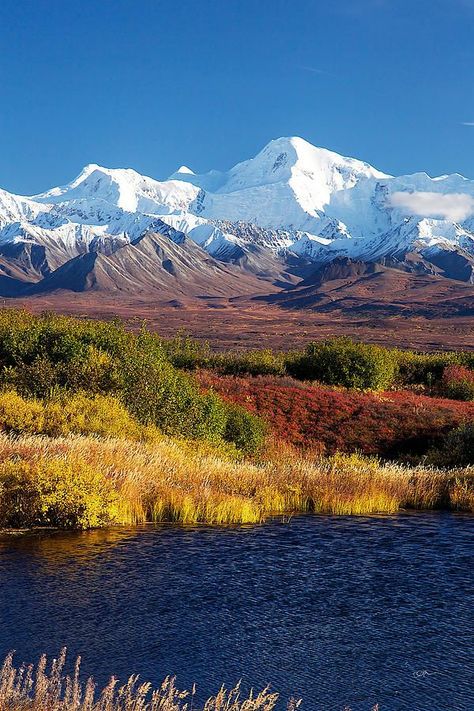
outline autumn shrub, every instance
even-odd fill
[[[61,457],[30,459],[15,458],[5,459],[0,463],[0,527],[51,526],[66,528],[88,528],[102,526],[115,521],[117,495],[109,479],[80,459],[74,459]]]
[[[293,356],[287,366],[292,376],[307,380],[314,380],[332,386],[339,386],[356,390],[380,390],[388,388],[393,382],[397,371],[397,364],[392,352],[379,346],[369,344],[357,343],[347,338],[338,338],[320,343],[310,343],[299,358]]]
[[[44,408],[42,433],[51,436],[64,436],[70,434],[92,434],[103,437],[120,437],[126,439],[140,439],[142,428],[126,409],[121,402],[111,396],[91,395],[84,393],[76,393],[69,396],[64,396],[44,402]]]
[[[268,377],[242,378],[218,375],[203,371],[199,376],[203,388],[212,388],[228,401],[240,404],[266,421],[270,430],[277,438],[303,449],[318,449],[327,453],[360,451],[365,454],[395,458],[422,455],[439,441],[447,431],[474,417],[474,404],[429,397],[401,391],[380,394],[333,390],[327,387],[304,383],[289,377],[279,378]]]
[[[111,396],[91,395],[84,393],[64,394],[48,400],[26,399],[13,391],[0,392],[0,429],[13,434],[42,434],[55,437],[71,434],[95,435],[105,437],[121,437],[127,439],[149,438],[144,430],[119,401]]]
[[[40,398],[49,402],[47,416],[50,422],[48,433],[83,432],[123,436],[126,429],[131,437],[136,429],[135,419],[146,427],[156,427],[165,434],[226,445],[233,436],[246,453],[250,453],[258,439],[256,432],[262,428],[254,419],[236,418],[235,413],[215,393],[202,394],[194,379],[177,368],[191,368],[198,358],[200,363],[207,352],[205,347],[181,335],[167,342],[142,327],[136,332],[128,332],[117,322],[109,323],[47,314],[37,317],[24,311],[2,310],[0,314],[0,382],[4,389],[13,389],[26,398]],[[116,401],[110,400],[110,423],[99,422],[101,407],[107,409],[107,401],[95,400],[88,417],[80,406],[82,396],[74,400],[74,393],[82,393],[119,399],[132,416],[127,419],[124,408],[120,409]],[[67,420],[59,411],[62,407],[53,401],[59,398],[66,406]],[[21,431],[46,431],[46,424],[42,430],[28,428],[28,422]]]
[[[14,391],[7,391],[0,393],[0,429],[9,433],[18,434],[39,434],[43,432],[44,426],[44,406],[42,402],[33,399],[27,400],[22,397]]]
[[[460,365],[450,365],[444,369],[440,386],[440,390],[444,396],[455,400],[470,401],[474,401],[474,371]]]

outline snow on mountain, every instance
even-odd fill
[[[17,196],[6,191],[0,189],[0,227],[16,221],[24,220],[33,220],[44,210],[43,206],[26,197]]]
[[[52,267],[88,251],[110,253],[150,232],[166,233],[165,224],[172,230],[168,236],[174,240],[178,233],[189,237],[212,256],[223,261],[241,261],[243,255],[252,255],[252,268],[264,252],[283,260],[291,256],[311,262],[324,263],[337,257],[371,261],[393,258],[403,260],[405,254],[415,252],[424,257],[445,252],[459,251],[463,259],[474,258],[474,182],[457,174],[431,178],[425,172],[394,178],[365,163],[312,145],[299,137],[272,140],[255,157],[237,164],[229,170],[197,174],[184,165],[165,181],[159,181],[129,169],[112,169],[90,164],[71,182],[31,197],[17,196],[0,189],[0,244],[38,244],[47,249]]]
[[[171,180],[160,182],[142,175],[131,169],[107,169],[91,163],[83,169],[77,178],[67,185],[52,189],[44,193],[32,197],[33,201],[55,204],[78,200],[94,201],[98,199],[128,212],[137,212],[153,214],[163,214],[186,209],[199,193],[199,189],[193,185],[176,180]]]

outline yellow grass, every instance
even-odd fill
[[[34,464],[33,470],[38,471],[50,461],[64,461],[68,468],[78,466],[98,473],[111,484],[116,494],[111,511],[111,521],[124,524],[165,521],[192,524],[200,522],[219,525],[257,523],[273,514],[307,512],[348,515],[357,514],[393,513],[401,508],[449,508],[474,511],[474,468],[446,471],[425,467],[410,468],[395,464],[382,465],[378,460],[339,455],[329,458],[304,458],[291,451],[275,452],[265,462],[255,463],[230,461],[212,453],[209,447],[194,446],[164,437],[150,442],[142,442],[77,436],[51,439],[35,436],[15,438],[0,434],[0,463],[27,461]]]

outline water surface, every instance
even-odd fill
[[[473,711],[472,537],[473,518],[449,514],[403,514],[383,517],[295,517],[289,522],[277,520],[261,526],[220,529],[161,526],[74,533],[59,533],[0,538],[0,655],[16,648],[18,660],[34,660],[43,651],[54,654],[65,644],[72,655],[83,654],[85,671],[102,683],[113,673],[124,679],[134,671],[156,683],[168,674],[176,674],[181,688],[196,682],[203,692],[215,692],[222,682],[232,684],[240,678],[259,687],[269,682],[286,698],[293,694],[302,696],[307,711],[341,711],[347,703],[354,711],[367,711],[378,701],[382,711]]]

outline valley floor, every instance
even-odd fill
[[[466,303],[466,309],[453,312],[443,306],[442,299],[437,307],[431,307],[425,311],[420,307],[420,313],[387,303],[375,304],[363,301],[347,309],[325,307],[318,310],[280,308],[275,305],[247,299],[207,299],[161,303],[144,295],[133,297],[103,295],[92,292],[84,293],[61,292],[38,297],[5,300],[4,305],[10,307],[24,307],[35,313],[50,311],[71,315],[107,319],[117,316],[139,327],[144,320],[151,329],[166,337],[174,336],[179,329],[219,350],[238,348],[260,348],[267,347],[284,350],[301,347],[309,341],[344,335],[360,341],[424,351],[443,349],[473,350],[474,298],[471,307]]]

